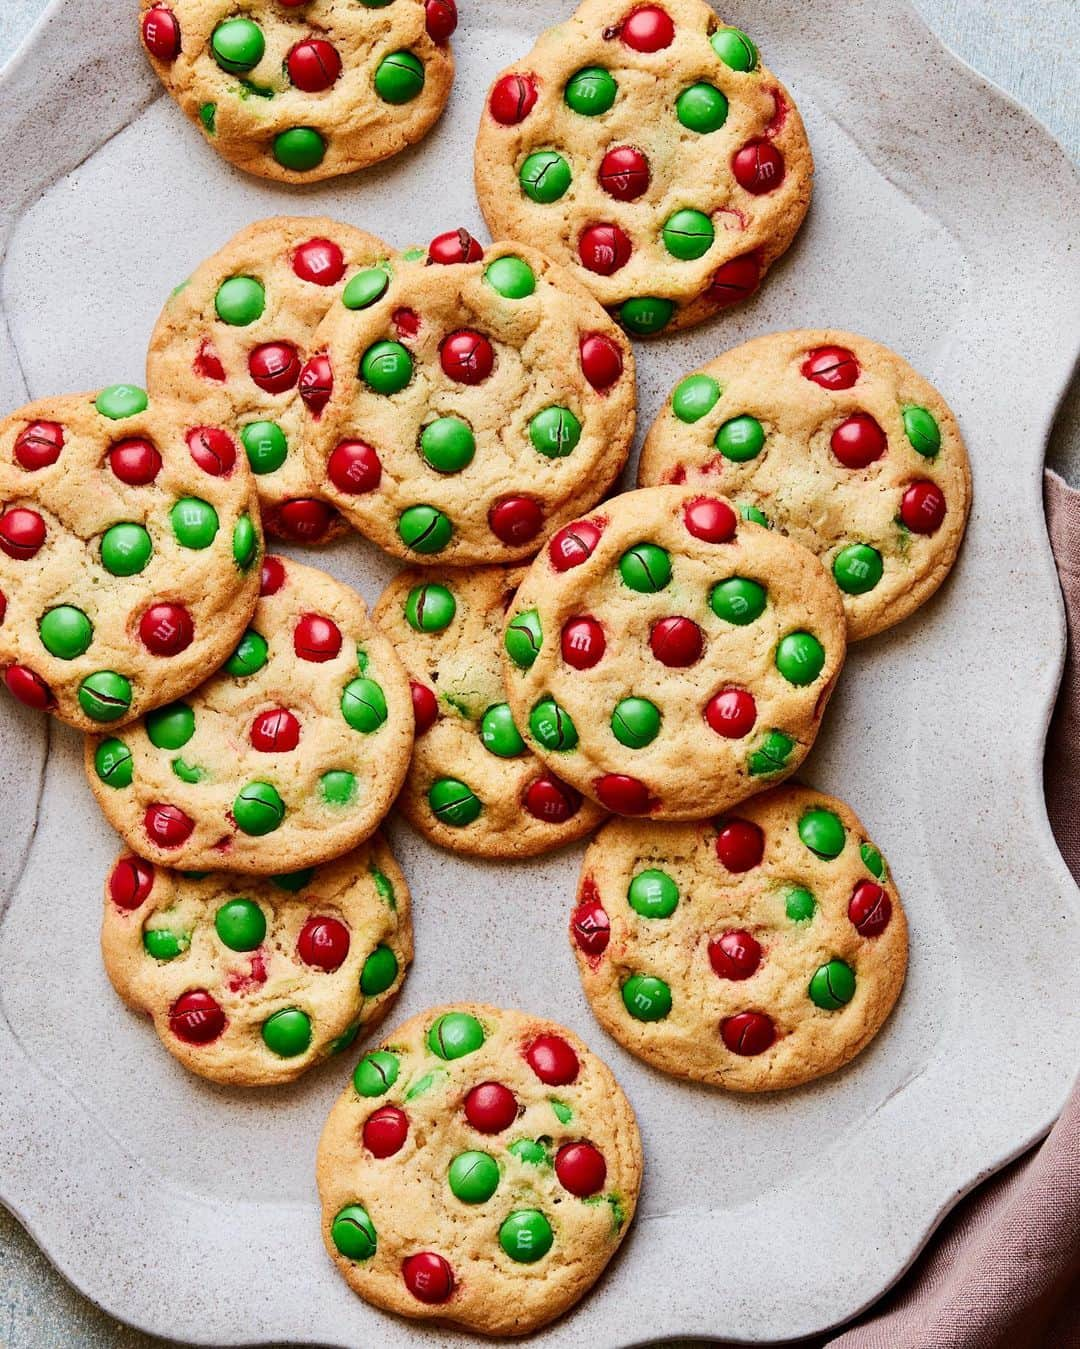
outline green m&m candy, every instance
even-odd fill
[[[397,1055],[385,1050],[377,1050],[366,1055],[358,1064],[353,1075],[353,1085],[359,1095],[366,1098],[374,1098],[384,1094],[396,1083],[400,1070],[400,1061]]]
[[[290,893],[298,893],[309,885],[314,875],[314,867],[294,872],[271,877],[271,883],[277,888]]]
[[[77,695],[80,706],[87,717],[99,723],[106,723],[117,720],[128,713],[132,698],[132,685],[126,677],[114,671],[98,671],[86,677],[79,686]]]
[[[167,750],[178,750],[189,742],[195,731],[195,715],[190,705],[182,702],[175,702],[154,710],[147,714],[145,723],[148,737],[151,743],[155,748]]]
[[[573,1109],[566,1103],[553,1098],[550,1102],[553,1112],[561,1124],[568,1124],[573,1117]]]
[[[717,30],[710,39],[713,49],[718,57],[733,70],[740,72],[748,72],[754,69],[758,60],[758,53],[755,45],[745,33],[733,26]]]
[[[687,377],[676,387],[672,399],[672,408],[675,415],[683,423],[694,424],[709,413],[721,397],[722,390],[718,382],[713,378],[703,373]]]
[[[265,39],[259,26],[248,18],[233,18],[220,23],[215,29],[211,38],[211,49],[214,59],[221,69],[233,74],[244,73],[254,68],[262,58],[265,51]]]
[[[514,723],[511,711],[508,704],[502,703],[489,707],[482,718],[480,730],[481,740],[485,748],[495,756],[506,759],[513,758],[525,752],[526,746]]]
[[[216,133],[216,117],[217,105],[212,102],[206,102],[200,106],[198,115],[201,124],[209,136],[214,136]]]
[[[871,843],[867,842],[860,845],[860,857],[870,874],[880,881],[886,877],[886,867],[881,852]]]
[[[669,986],[660,978],[635,973],[622,986],[621,992],[624,1005],[631,1016],[640,1021],[651,1022],[662,1020],[668,1016],[672,1007],[672,998]]]
[[[146,566],[154,550],[149,533],[142,525],[130,522],[122,522],[109,527],[101,538],[101,559],[106,570],[114,576],[127,577],[140,573]]]
[[[564,458],[571,454],[580,442],[582,430],[581,423],[572,411],[564,407],[552,406],[542,411],[532,418],[529,425],[529,435],[535,449],[549,459]]]
[[[661,547],[648,543],[640,543],[623,553],[618,565],[621,577],[625,585],[637,592],[647,594],[657,593],[665,588],[671,580],[672,568],[669,554]]]
[[[524,194],[537,204],[552,204],[566,194],[572,180],[572,172],[566,159],[554,150],[543,150],[532,153],[524,160],[519,171],[519,181]]]
[[[785,903],[785,910],[787,918],[792,922],[803,923],[810,921],[813,917],[817,907],[815,898],[809,890],[803,887],[794,887],[787,892]]]
[[[731,577],[715,586],[710,594],[710,606],[717,617],[738,626],[746,626],[759,618],[764,611],[767,600],[767,591],[760,583],[743,577]]]
[[[354,275],[346,285],[342,293],[342,304],[347,308],[354,311],[368,308],[384,295],[389,286],[391,278],[389,270],[385,267],[375,267],[362,270]]]
[[[718,88],[706,82],[698,82],[685,89],[676,100],[676,114],[681,125],[698,134],[708,134],[721,128],[727,119],[729,107],[727,98]]]
[[[764,429],[758,420],[748,415],[743,415],[726,421],[717,432],[715,443],[722,456],[732,462],[743,463],[756,458],[763,448],[765,440]]]
[[[133,779],[133,759],[130,749],[123,741],[114,738],[103,741],[96,749],[94,760],[96,773],[100,781],[117,790],[129,787]]]
[[[51,655],[63,660],[72,660],[83,654],[91,644],[93,637],[93,625],[85,613],[79,608],[69,605],[61,605],[49,609],[39,621],[39,633],[42,643]]]
[[[276,789],[270,783],[255,781],[243,787],[234,800],[232,812],[238,828],[247,835],[261,837],[273,832],[282,824],[286,811],[284,803]]]
[[[159,961],[166,962],[172,961],[188,949],[191,940],[188,933],[178,933],[166,928],[152,928],[143,931],[143,946],[148,955]]]
[[[380,63],[375,73],[374,84],[376,91],[383,100],[394,105],[400,105],[415,99],[424,88],[425,76],[423,64],[412,52],[398,51],[384,58]]]
[[[745,521],[755,523],[767,528],[771,527],[767,516],[755,505],[743,502],[738,504],[738,511],[741,518]]]
[[[589,117],[601,115],[612,108],[618,93],[618,84],[609,71],[601,67],[585,67],[571,76],[564,89],[564,101],[574,112]]]
[[[494,1194],[499,1185],[500,1175],[498,1164],[489,1154],[479,1151],[467,1151],[456,1156],[451,1163],[448,1172],[448,1183],[455,1197],[468,1204],[484,1203]]]
[[[377,1235],[373,1222],[365,1209],[356,1203],[342,1209],[335,1217],[331,1226],[331,1237],[338,1252],[347,1259],[359,1262],[368,1260],[375,1254],[377,1247]]]
[[[522,1138],[511,1143],[508,1151],[524,1164],[539,1166],[550,1165],[550,1157],[547,1150],[543,1144],[537,1140]]]
[[[203,768],[190,764],[182,758],[178,757],[172,761],[171,766],[173,773],[181,780],[189,784],[196,784],[203,780],[206,772]]]
[[[275,1054],[283,1058],[297,1057],[307,1051],[312,1041],[312,1026],[310,1017],[299,1008],[285,1008],[271,1015],[262,1025],[262,1038],[267,1047]]]
[[[460,472],[472,462],[476,451],[475,436],[467,423],[458,417],[446,416],[439,418],[425,426],[420,437],[420,451],[427,463],[438,472],[449,474]]]
[[[494,260],[485,270],[484,279],[500,295],[508,299],[523,299],[533,294],[536,288],[536,278],[533,270],[521,257],[506,255]]]
[[[553,699],[549,697],[537,702],[530,715],[530,730],[537,742],[549,751],[568,752],[576,748],[579,738],[573,721],[567,712]]]
[[[903,422],[907,438],[913,449],[923,457],[933,459],[941,450],[941,433],[937,421],[927,409],[911,405],[903,410]]]
[[[821,673],[825,662],[825,650],[818,639],[806,631],[799,631],[783,637],[777,647],[775,661],[778,670],[789,683],[801,687],[813,683]]]
[[[216,537],[219,527],[218,515],[213,506],[200,498],[186,497],[176,502],[170,513],[170,519],[175,537],[182,547],[200,551],[210,546]]]
[[[829,1011],[834,1011],[850,1002],[854,995],[856,986],[855,973],[847,963],[839,959],[833,959],[816,970],[809,984],[808,991],[810,997],[817,1007]]]
[[[343,691],[340,704],[343,717],[349,726],[360,733],[372,734],[388,720],[388,709],[384,693],[380,685],[370,678],[361,676],[351,681]]]
[[[266,299],[265,289],[259,281],[250,276],[233,276],[224,281],[216,292],[215,307],[218,317],[229,326],[248,326],[262,316],[265,309]]]
[[[226,672],[235,677],[247,677],[261,670],[266,664],[269,658],[269,650],[267,640],[253,629],[249,628],[241,639],[225,666]]]
[[[240,952],[248,952],[256,949],[264,940],[267,929],[266,919],[261,908],[248,898],[235,898],[220,906],[215,915],[215,929],[219,938],[229,949]]]
[[[833,574],[839,588],[846,594],[861,595],[873,590],[882,579],[883,571],[883,562],[881,554],[871,546],[864,544],[852,544],[839,551],[833,562]]]
[[[398,534],[404,544],[414,551],[423,555],[430,555],[440,552],[448,546],[453,535],[453,525],[446,514],[434,506],[423,504],[407,508],[401,515],[398,522]]]
[[[428,793],[429,805],[436,818],[452,827],[461,828],[473,823],[480,815],[483,808],[481,800],[468,785],[456,779],[440,778],[434,782]]]
[[[258,549],[258,536],[253,522],[247,514],[239,517],[234,528],[232,546],[234,562],[242,570],[246,570],[255,560]]]
[[[270,421],[258,421],[246,424],[241,431],[241,440],[253,473],[263,475],[276,471],[285,461],[288,451],[287,439],[280,426]]]
[[[785,768],[796,743],[793,738],[778,730],[768,731],[758,748],[751,753],[748,760],[748,766],[751,776],[764,776],[776,773]]]
[[[404,609],[407,622],[416,632],[433,633],[442,631],[450,625],[456,615],[456,602],[452,592],[445,586],[431,583],[415,587],[409,592]]]
[[[650,868],[638,873],[632,880],[628,889],[628,902],[635,912],[643,917],[651,919],[664,919],[671,916],[679,903],[679,892],[675,881],[664,871]]]
[[[103,389],[95,400],[95,407],[99,414],[111,420],[123,420],[139,414],[147,409],[149,400],[146,391],[137,386],[118,384]]]
[[[374,392],[388,396],[396,393],[406,387],[413,375],[413,360],[408,350],[399,342],[388,340],[381,340],[369,347],[362,358],[360,368],[360,375]]]
[[[294,127],[282,132],[275,137],[273,144],[273,154],[276,161],[284,168],[292,172],[301,173],[309,172],[321,164],[326,154],[326,140],[316,129],[309,127]]]
[[[385,945],[379,945],[368,957],[363,967],[360,980],[361,992],[368,997],[376,997],[387,991],[394,983],[399,973],[399,963],[395,954],[391,948]]]
[[[534,609],[517,615],[511,622],[506,631],[504,641],[505,649],[517,666],[522,669],[528,669],[533,665],[541,650],[543,641],[541,623],[538,612]]]
[[[440,1016],[430,1027],[426,1037],[428,1048],[441,1059],[449,1061],[458,1059],[474,1052],[482,1046],[486,1038],[484,1030],[480,1022],[469,1013],[449,1012]]]
[[[623,745],[630,748],[643,748],[652,742],[659,733],[661,722],[661,713],[654,703],[647,699],[632,696],[618,702],[611,718],[611,729],[617,740]]]
[[[662,232],[663,242],[669,254],[679,260],[686,261],[699,259],[709,250],[715,239],[715,229],[709,216],[698,210],[686,208],[676,212],[666,220]]]
[[[674,315],[676,307],[674,302],[663,297],[647,296],[631,298],[624,302],[618,312],[619,321],[630,334],[636,336],[650,336],[659,333],[671,320]]]
[[[798,829],[800,838],[806,847],[822,860],[833,860],[843,851],[846,840],[846,832],[842,823],[835,813],[824,808],[815,808],[805,813],[799,820]]]
[[[323,803],[331,807],[345,807],[353,803],[357,790],[357,780],[354,774],[346,770],[330,770],[320,777],[320,793]]]
[[[503,1222],[499,1230],[499,1242],[506,1254],[512,1259],[521,1263],[534,1263],[547,1254],[553,1244],[554,1234],[549,1222],[542,1212],[535,1209],[514,1210]]]

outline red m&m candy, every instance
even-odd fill
[[[675,32],[674,23],[666,11],[657,6],[650,5],[641,7],[631,12],[624,21],[621,30],[622,41],[633,50],[645,53],[653,53],[669,47],[674,40]]]
[[[339,443],[332,453],[328,462],[328,476],[335,487],[340,491],[353,495],[374,491],[380,484],[382,472],[381,462],[375,449],[365,442],[352,440]]]
[[[386,1105],[375,1110],[364,1123],[362,1133],[364,1145],[373,1156],[380,1159],[389,1157],[397,1153],[405,1143],[408,1134],[409,1120],[404,1111],[394,1105]]]
[[[284,584],[286,577],[284,564],[280,558],[272,555],[266,555],[262,561],[260,580],[260,596],[268,596],[278,593]]]
[[[143,614],[139,624],[140,638],[145,646],[152,654],[164,657],[175,656],[187,648],[194,638],[194,622],[189,612],[183,605],[167,602],[162,602],[149,607]]]
[[[593,668],[602,659],[606,649],[606,639],[601,625],[594,617],[573,617],[564,625],[561,636],[561,651],[564,660],[575,669],[582,670]]]
[[[598,175],[601,185],[608,194],[620,201],[632,201],[642,196],[648,189],[651,177],[648,159],[640,150],[629,146],[620,146],[609,150],[602,160]]]
[[[571,922],[571,932],[578,947],[589,956],[600,957],[606,950],[610,940],[610,921],[606,912],[598,898],[586,898],[572,911]]]
[[[407,307],[400,307],[393,312],[392,319],[397,335],[402,338],[414,337],[420,332],[421,322],[419,315],[413,310]]]
[[[165,6],[155,6],[146,12],[142,21],[142,37],[147,50],[154,58],[164,62],[172,62],[181,52],[181,32],[179,23],[174,13]]]
[[[466,1116],[470,1124],[481,1133],[492,1134],[505,1130],[516,1120],[518,1109],[517,1102],[512,1092],[499,1082],[486,1082],[472,1088],[466,1096],[464,1106]]]
[[[19,665],[11,665],[4,673],[5,684],[11,694],[21,703],[36,710],[50,710],[54,705],[54,697],[47,683],[38,675],[27,667]]]
[[[603,1189],[607,1173],[606,1163],[602,1154],[595,1146],[587,1142],[576,1142],[563,1145],[556,1154],[555,1169],[558,1180],[566,1190],[578,1197],[584,1198],[596,1194]]]
[[[878,460],[885,452],[887,445],[885,433],[873,417],[865,413],[857,413],[840,423],[833,431],[830,442],[833,454],[848,469],[861,469]]]
[[[226,376],[224,367],[215,349],[208,339],[201,343],[193,364],[194,371],[201,377],[216,382],[226,382]]]
[[[310,283],[329,287],[337,284],[344,275],[346,266],[344,255],[339,245],[329,239],[318,237],[309,240],[299,246],[294,253],[292,263],[294,273],[301,279]]]
[[[530,75],[508,74],[500,79],[495,85],[490,96],[489,107],[495,121],[505,126],[516,125],[526,118],[537,102],[537,90],[534,78]]]
[[[716,850],[719,860],[732,873],[742,873],[759,865],[763,857],[765,841],[763,831],[755,824],[744,819],[731,819],[722,824],[717,835]]]
[[[751,934],[742,930],[730,930],[717,939],[710,941],[708,949],[710,964],[718,977],[736,981],[744,980],[752,976],[759,967],[762,955],[761,946]]]
[[[114,868],[109,879],[109,893],[111,901],[124,911],[131,911],[139,907],[149,895],[153,886],[155,875],[153,866],[141,859],[133,856],[121,858]]]
[[[320,615],[309,613],[300,619],[294,631],[294,650],[301,659],[317,663],[323,663],[336,657],[342,647],[342,635],[340,630],[332,620]]]
[[[191,457],[200,468],[211,476],[228,476],[233,470],[236,460],[236,447],[231,437],[221,428],[213,427],[197,427],[188,432],[186,438]]]
[[[194,821],[176,806],[165,803],[153,803],[147,809],[144,815],[144,829],[150,840],[161,848],[169,849],[181,846],[190,836],[194,828]]]
[[[285,342],[272,342],[259,345],[250,353],[248,361],[249,372],[256,385],[265,392],[275,394],[287,392],[297,384],[301,371],[301,362],[295,347]]]
[[[13,507],[0,516],[0,549],[15,560],[28,560],[34,557],[45,542],[46,528],[43,518],[35,511],[22,507]]]
[[[410,684],[413,705],[416,735],[421,735],[429,729],[438,718],[438,704],[434,693],[428,687],[412,680]]]
[[[453,380],[471,386],[479,385],[490,376],[494,367],[495,353],[490,341],[483,335],[471,330],[459,330],[445,339],[440,349],[440,361],[444,373]]]
[[[576,1053],[570,1044],[560,1036],[550,1035],[540,1035],[526,1048],[525,1055],[527,1061],[539,1079],[547,1085],[566,1085],[575,1081],[580,1069],[580,1064]]]
[[[718,734],[729,739],[741,739],[753,729],[757,719],[756,702],[748,690],[734,688],[728,688],[717,693],[706,705],[705,718],[710,728]]]
[[[598,779],[594,786],[597,797],[606,808],[618,814],[634,816],[647,813],[652,808],[652,798],[645,784],[631,775],[609,774]]]
[[[65,442],[63,427],[58,423],[46,421],[37,421],[26,426],[16,438],[13,450],[15,461],[27,471],[34,471],[49,466],[57,460]]]
[[[810,351],[800,368],[803,376],[821,387],[831,391],[842,391],[853,387],[860,375],[859,361],[850,350],[834,346],[827,346]]]
[[[296,748],[299,742],[301,729],[299,721],[293,713],[284,708],[272,708],[257,715],[253,723],[250,734],[251,745],[259,752],[270,753],[288,752]]]
[[[584,267],[595,274],[606,276],[612,275],[626,265],[632,255],[632,244],[625,232],[616,224],[597,224],[589,227],[580,236],[578,248],[579,257]]]
[[[699,661],[704,649],[704,638],[700,627],[687,617],[672,616],[661,620],[653,626],[650,636],[650,647],[656,659],[669,668],[687,668]]]
[[[325,916],[314,916],[307,919],[300,932],[297,942],[297,952],[303,962],[309,966],[331,973],[338,969],[348,956],[351,942],[348,928],[338,919]]]
[[[420,1252],[407,1257],[402,1264],[402,1277],[410,1293],[418,1300],[427,1304],[440,1304],[446,1302],[453,1293],[455,1282],[451,1265],[441,1256],[432,1252]]]
[[[940,488],[930,480],[921,480],[912,484],[903,495],[901,506],[901,518],[905,526],[914,533],[927,535],[935,533],[943,522],[946,514],[945,498]]]
[[[544,775],[532,782],[524,793],[523,804],[530,815],[542,822],[555,825],[564,823],[571,819],[581,807],[582,797],[576,790],[551,775]]]
[[[211,1043],[223,1033],[226,1023],[224,1011],[207,990],[193,990],[184,994],[174,1002],[169,1013],[169,1024],[173,1034],[186,1043],[201,1046]]]
[[[425,9],[425,21],[428,34],[433,41],[439,44],[445,43],[453,34],[457,28],[458,17],[455,0],[426,0]]]
[[[764,1052],[775,1042],[776,1034],[774,1025],[770,1017],[760,1012],[746,1011],[725,1019],[721,1024],[721,1036],[725,1045],[731,1052],[743,1056],[751,1056]]]
[[[549,557],[553,567],[557,572],[564,572],[582,564],[589,558],[599,542],[602,532],[602,526],[590,520],[581,520],[568,525],[554,535],[548,545]]]
[[[760,282],[760,262],[756,254],[747,254],[724,263],[714,274],[706,295],[707,301],[720,308],[725,308],[742,302],[756,290]]]
[[[301,371],[298,382],[301,397],[308,410],[318,419],[332,395],[334,383],[332,366],[329,356],[325,353],[319,353],[309,359]]]
[[[732,161],[732,169],[737,182],[749,193],[759,195],[773,191],[782,183],[784,176],[784,162],[782,154],[772,142],[765,140],[757,140],[746,143],[735,155]]]
[[[599,392],[604,392],[616,383],[622,375],[624,367],[622,352],[616,343],[604,334],[591,334],[581,338],[580,353],[582,369],[588,383]]]
[[[107,456],[107,462],[114,476],[120,481],[131,486],[142,486],[154,481],[162,465],[160,453],[150,441],[144,438],[130,438],[119,442],[110,449]]]
[[[285,502],[278,508],[273,522],[278,533],[287,539],[303,543],[315,542],[323,538],[335,518],[335,513],[326,503],[310,498],[297,498]]]
[[[430,263],[441,265],[449,265],[481,261],[484,251],[482,245],[462,227],[437,236],[429,245],[428,258]]]
[[[285,64],[289,78],[294,86],[304,92],[313,93],[329,89],[340,76],[342,65],[340,55],[331,43],[323,39],[309,38],[297,44],[289,51]]]
[[[877,937],[886,930],[892,915],[892,907],[890,898],[881,886],[869,881],[862,881],[857,884],[853,892],[848,908],[849,919],[858,932],[865,937]]]
[[[702,497],[688,503],[684,509],[684,522],[688,531],[692,536],[707,542],[718,543],[728,542],[735,537],[738,523],[736,513],[728,502],[723,499]]]
[[[495,504],[489,512],[488,520],[491,530],[500,541],[510,546],[518,546],[529,542],[539,534],[543,526],[543,514],[540,506],[535,500],[525,497],[511,497]]]

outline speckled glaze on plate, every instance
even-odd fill
[[[835,325],[884,341],[934,383],[958,415],[971,453],[977,492],[971,526],[955,575],[915,618],[855,649],[805,776],[850,803],[891,861],[912,927],[910,981],[887,1027],[854,1063],[821,1083],[751,1102],[664,1080],[596,1031],[563,931],[583,848],[515,866],[451,858],[396,825],[392,842],[415,897],[417,960],[396,1018],[457,999],[518,1006],[571,1027],[611,1065],[641,1119],[647,1173],[634,1230],[591,1296],[531,1344],[603,1349],[685,1334],[759,1341],[796,1337],[848,1319],[897,1279],[955,1199],[1046,1130],[1075,1076],[1080,958],[1076,891],[1052,843],[1042,799],[1041,748],[1063,655],[1062,611],[1042,513],[1040,471],[1049,424],[1076,357],[1078,186],[1063,153],[1027,116],[940,49],[902,0],[855,7],[843,0],[735,0],[721,16],[749,32],[800,103],[818,161],[817,196],[804,229],[759,296],[690,334],[640,348],[641,426],[646,427],[679,377],[751,336],[784,328]],[[0,703],[0,1069],[5,1085],[0,1138],[0,1193],[72,1282],[118,1317],[165,1336],[205,1344],[416,1345],[417,1330],[360,1303],[337,1277],[320,1243],[313,1156],[321,1127],[352,1063],[259,1100],[188,1079],[109,993],[96,947],[100,886],[117,844],[92,804],[80,770],[78,736]],[[130,31],[99,25],[95,0],[61,0],[0,84],[0,153],[9,169],[0,220],[6,251],[1,287],[9,340],[0,346],[0,404],[138,377],[155,315],[172,285],[245,223],[283,211],[337,216],[401,246],[461,225],[485,237],[469,181],[472,140],[488,82],[554,20],[572,12],[572,0],[468,0],[456,40],[459,74],[446,117],[422,145],[346,187],[287,192],[226,167],[161,92]],[[394,568],[354,539],[319,553],[320,564],[376,599]],[[686,1170],[703,1136],[725,1139],[724,1166]],[[467,1338],[434,1331],[431,1344],[467,1344]]]

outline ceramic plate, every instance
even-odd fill
[[[791,1338],[850,1318],[898,1278],[955,1199],[1045,1131],[1066,1097],[1080,1041],[1080,932],[1076,890],[1051,840],[1042,797],[1041,751],[1064,652],[1063,614],[1042,515],[1040,473],[1050,421],[1076,358],[1078,186],[1063,151],[1024,113],[945,52],[902,0],[733,0],[724,17],[749,31],[802,106],[819,165],[816,200],[804,233],[752,303],[687,336],[639,347],[644,428],[679,375],[750,336],[791,326],[854,328],[899,350],[940,388],[961,419],[975,468],[975,514],[958,569],[937,599],[899,629],[856,648],[804,778],[853,804],[891,862],[914,929],[909,984],[884,1034],[848,1069],[807,1089],[751,1100],[669,1081],[626,1055],[596,1027],[583,1000],[565,932],[581,850],[520,866],[480,865],[433,850],[400,824],[392,833],[416,899],[418,958],[395,1019],[455,998],[515,1004],[567,1022],[610,1062],[639,1112],[648,1161],[639,1219],[601,1286],[541,1341],[597,1349],[681,1334],[752,1340]],[[0,709],[0,1083],[0,1193],[68,1278],[117,1317],[163,1336],[205,1344],[455,1342],[371,1310],[335,1275],[320,1242],[312,1163],[321,1122],[353,1063],[332,1063],[295,1087],[252,1095],[189,1078],[109,990],[97,952],[101,883],[118,843],[90,801],[76,735],[5,702]],[[445,120],[421,146],[366,175],[306,191],[276,188],[227,168],[161,92],[138,47],[130,4],[103,18],[99,0],[59,0],[0,82],[2,296],[8,336],[0,356],[0,404],[141,377],[144,346],[168,290],[241,225],[281,210],[335,215],[403,245],[461,224],[484,235],[471,188],[471,143],[489,78],[573,5],[566,0],[462,0],[458,82]],[[392,566],[355,538],[325,553],[325,566],[375,599]]]

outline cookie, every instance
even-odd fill
[[[462,571],[406,570],[388,587],[375,608],[374,619],[391,640],[410,673],[418,734],[409,774],[397,804],[410,822],[434,843],[457,852],[500,858],[530,857],[584,837],[598,825],[605,812],[549,772],[527,749],[505,700],[500,653],[506,614],[523,573],[520,569],[484,568]]]
[[[722,24],[705,0],[665,0],[662,5],[636,5],[630,0],[586,0],[569,20],[543,33],[530,53],[494,81],[476,142],[475,173],[479,204],[495,238],[525,239],[566,267],[638,338],[695,325],[752,294],[771,266],[790,246],[809,208],[814,164],[802,120],[787,89],[761,64],[755,44],[742,32]]]
[[[901,991],[906,971],[908,943],[906,917],[881,855],[848,805],[804,786],[777,788],[741,805],[737,813],[704,823],[664,825],[619,820],[604,828],[587,851],[570,931],[584,990],[597,1019],[627,1050],[666,1072],[735,1091],[752,1092],[795,1086],[834,1071],[858,1054],[881,1029]]]
[[[648,434],[640,461],[639,484],[684,483],[721,493],[817,554],[831,571],[843,595],[849,641],[869,637],[901,621],[933,595],[952,568],[964,534],[971,498],[971,468],[956,420],[939,393],[895,353],[872,341],[846,332],[824,330],[775,333],[734,348],[680,383]]]
[[[739,519],[726,500],[676,486],[625,493],[554,535],[526,575],[514,601],[505,639],[506,688],[514,720],[527,743],[551,770],[614,813],[670,820],[701,819],[751,796],[794,772],[809,752],[845,656],[845,624],[838,589],[815,556],[778,532]]]
[[[147,361],[147,382],[151,395],[166,394],[180,398],[217,423],[228,426],[245,451],[256,480],[267,534],[297,543],[314,544],[326,541],[345,529],[343,519],[318,496],[299,442],[309,418],[319,416],[326,397],[326,357],[313,346],[314,332],[332,305],[340,300],[348,272],[372,267],[389,258],[392,250],[375,237],[349,226],[320,217],[275,217],[248,226],[203,264],[171,295],[153,331]]]
[[[630,346],[599,305],[561,270],[531,249],[500,243],[485,250],[463,230],[435,239],[424,263],[404,261],[391,283],[378,271],[355,277],[316,335],[318,347],[329,353],[334,387],[321,419],[306,439],[313,481],[354,526],[386,551],[414,563],[458,565],[522,561],[537,552],[542,537],[599,501],[625,464],[635,425],[635,372]]]
[[[7,688],[17,699],[85,731],[125,723],[189,691],[228,656],[243,632],[258,599],[261,538],[254,479],[229,432],[176,402],[153,398],[135,386],[117,385],[100,392],[43,399],[20,409],[0,422],[0,667]]]
[[[320,571],[270,556],[263,564],[261,597],[250,626],[224,667],[184,700],[167,705],[126,730],[123,737],[88,737],[85,760],[90,785],[106,816],[134,852],[154,862],[178,868],[272,875],[317,865],[341,855],[367,839],[384,819],[405,777],[413,740],[413,713],[407,676],[389,641],[374,627],[357,593]]]
[[[231,1086],[264,1086],[292,1081],[323,1059],[345,1050],[382,1020],[397,995],[413,953],[408,887],[386,843],[377,835],[367,844],[327,866],[268,879],[171,872],[129,855],[117,860],[106,884],[102,945],[106,973],[125,1004],[150,1016],[163,1045],[191,1072]]]
[[[432,1009],[406,1022],[361,1061],[326,1122],[316,1158],[326,1249],[349,1285],[368,1302],[407,1317],[449,1323],[491,1335],[523,1335],[550,1322],[583,1297],[600,1276],[633,1219],[642,1171],[641,1144],[633,1110],[609,1069],[571,1032],[536,1016],[482,1005]]]
[[[350,173],[392,156],[423,137],[441,114],[450,92],[454,67],[448,40],[457,25],[456,0],[246,0],[242,10],[227,0],[141,0],[141,39],[154,68],[169,93],[224,159],[253,174],[287,183],[311,182]]]

